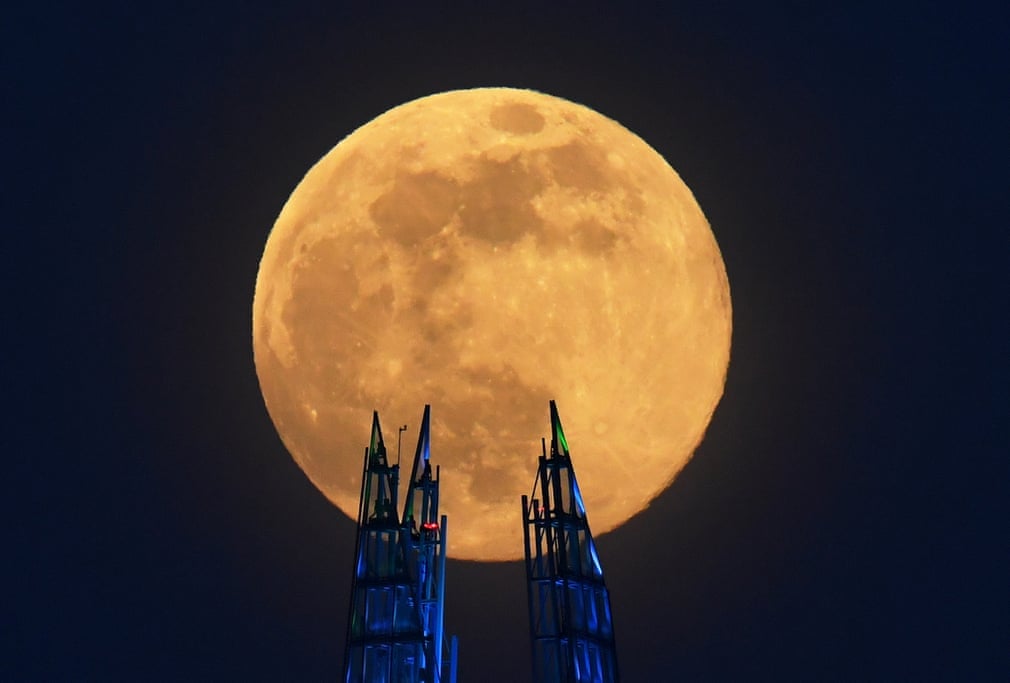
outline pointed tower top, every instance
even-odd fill
[[[373,411],[373,418],[369,445],[365,450],[365,457],[359,513],[359,525],[370,524],[388,525],[397,523],[396,510],[396,494],[398,471],[398,466],[390,467],[387,458],[387,453],[382,434],[377,411]]]
[[[559,454],[570,457],[569,450],[558,413],[555,401],[550,399],[551,439],[551,456],[554,457]]]
[[[386,450],[383,439],[377,411],[373,411],[373,418],[369,451],[369,464],[373,464],[383,466],[386,464]]]
[[[430,458],[430,405],[426,403],[424,410],[420,428],[411,477],[411,481],[418,482]]]
[[[408,482],[408,486],[405,498],[403,515],[401,517],[405,522],[414,515],[414,495],[416,486],[426,481],[431,481],[430,450],[430,405],[425,404],[415,455]]]

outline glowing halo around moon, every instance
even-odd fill
[[[723,391],[730,351],[731,305],[724,264],[709,225],[689,189],[657,152],[623,126],[581,105],[532,91],[490,88],[442,93],[397,106],[353,132],[312,167],[284,206],[269,236],[258,273],[253,306],[253,344],[256,370],[269,414],[290,453],[314,484],[352,520],[357,514],[363,449],[367,443],[372,409],[377,409],[388,430],[407,422],[402,458],[409,463],[424,403],[432,404],[432,462],[441,465],[441,510],[450,516],[448,555],[467,560],[511,560],[522,556],[520,496],[531,491],[542,435],[549,433],[548,400],[556,398],[595,535],[612,530],[641,510],[671,483],[698,446]]]

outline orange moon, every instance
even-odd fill
[[[523,554],[520,496],[531,491],[542,437],[549,432],[548,401],[556,398],[593,530],[597,536],[621,525],[663,491],[691,458],[722,394],[730,356],[731,306],[726,270],[711,229],[687,185],[655,150],[620,124],[584,106],[533,91],[483,87],[432,95],[391,109],[350,134],[311,168],[289,198],[269,235],[257,277],[253,307],[253,356],[266,407],[286,447],[312,482],[347,515],[355,520],[372,409],[378,410],[391,446],[398,426],[406,423],[401,462],[409,467],[424,403],[432,404],[432,463],[441,466],[440,509],[449,516],[448,553],[453,558],[488,561],[514,560]]]

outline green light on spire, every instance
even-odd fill
[[[555,402],[551,399],[550,404],[551,419],[554,435],[554,440],[560,451],[566,455],[570,455],[568,446],[557,410]]]

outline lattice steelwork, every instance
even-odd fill
[[[408,573],[412,578],[421,621],[425,634],[425,661],[430,663],[430,671],[439,674],[424,680],[442,681],[440,675],[444,673],[446,681],[455,681],[456,656],[456,637],[451,638],[448,666],[443,667],[443,657],[446,649],[444,637],[444,611],[447,516],[438,516],[439,490],[439,467],[435,468],[434,479],[430,462],[430,408],[426,404],[410,477],[402,516]]]
[[[397,513],[398,465],[389,465],[377,413],[373,413],[371,443],[366,450],[359,512],[354,571],[345,650],[345,683],[456,683],[456,640],[446,649],[443,637],[446,517],[438,518],[438,479],[431,477],[430,454],[430,407],[425,406],[403,517]],[[443,668],[443,652],[447,649],[451,655]]]
[[[619,681],[611,608],[600,562],[586,516],[586,512],[555,403],[550,401],[551,441],[549,458],[544,445],[531,497],[522,496],[530,629],[534,683],[606,683]],[[540,498],[535,497],[539,488]]]

